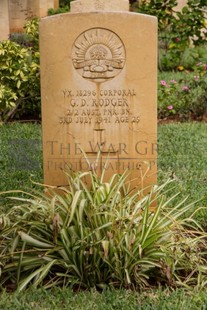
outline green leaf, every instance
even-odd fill
[[[21,85],[21,81],[19,80],[18,80],[16,85],[18,89],[19,89]]]
[[[26,233],[22,231],[19,231],[18,233],[21,238],[22,241],[27,243],[35,247],[44,248],[52,248],[54,245],[47,243],[39,241],[39,240],[32,237]]]
[[[33,279],[36,277],[38,278],[35,280],[33,285],[36,287],[41,283],[48,274],[51,269],[51,268],[56,262],[56,260],[52,260],[52,261],[45,265],[39,268],[29,275],[26,279],[22,281],[18,287],[18,290],[19,292],[24,290],[26,287],[31,281]]]
[[[77,208],[78,208],[78,202],[82,194],[82,190],[78,190],[75,194],[71,205],[69,208],[68,215],[65,221],[64,225],[67,227],[68,227],[73,219],[75,213]]]

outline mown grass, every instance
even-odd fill
[[[95,291],[74,293],[71,289],[62,289],[57,288],[47,291],[43,289],[33,290],[29,290],[23,293],[2,293],[0,297],[0,310],[13,309],[105,309],[179,309],[190,309],[194,310],[207,308],[207,295],[203,292],[192,292],[181,290],[171,291],[168,289],[161,291],[134,292],[122,290],[110,291],[106,291],[101,294]],[[158,142],[158,152],[159,156],[158,163],[159,175],[158,173],[160,183],[170,177],[176,178],[176,183],[175,192],[181,191],[179,200],[189,195],[189,201],[200,200],[196,207],[207,205],[207,124],[203,123],[171,123],[173,124],[159,125]],[[27,189],[36,186],[30,180],[42,182],[42,158],[41,135],[41,126],[38,124],[23,124],[13,123],[6,125],[0,125],[0,168],[1,174],[0,191],[16,189]],[[11,206],[11,202],[4,197],[0,197],[0,209],[2,211]],[[206,226],[207,212],[201,211],[199,217],[200,221],[204,227]]]
[[[42,182],[42,156],[41,133],[41,128],[40,124],[24,123],[11,123],[6,125],[0,124],[0,192],[11,190],[26,190],[35,186],[31,181]],[[0,196],[0,208],[10,207],[10,201],[4,197]]]
[[[173,123],[159,126],[158,141],[158,170],[159,182],[161,182],[170,176],[176,178],[176,186],[175,191],[181,194],[174,200],[175,204],[179,200],[188,196],[188,201],[193,201],[200,200],[196,205],[196,207],[207,207],[207,123],[188,122],[190,123]],[[204,210],[198,213],[199,220],[202,225],[206,227],[207,225],[207,212]]]
[[[1,294],[0,303],[0,310],[55,310],[59,309],[64,310],[113,310],[169,310],[202,310],[206,309],[207,303],[207,296],[205,292],[187,292],[183,290],[170,291],[167,289],[163,291],[159,290],[155,291],[152,290],[147,292],[135,292],[123,290],[107,290],[101,293],[94,291],[84,291],[76,293],[69,289],[64,289],[54,288],[49,291],[43,289],[33,290],[29,290],[23,293],[14,293],[10,294],[6,293]]]

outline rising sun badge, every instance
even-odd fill
[[[123,44],[120,38],[113,32],[107,29],[101,28],[93,28],[86,31],[79,36],[75,41],[73,45],[72,54],[72,59],[74,67],[80,75],[84,78],[92,81],[93,82],[104,82],[109,80],[115,77],[120,73],[124,66],[125,62],[125,49]]]

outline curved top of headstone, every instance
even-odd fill
[[[73,13],[89,12],[106,11],[129,11],[129,1],[127,0],[75,0],[70,3],[71,11]]]

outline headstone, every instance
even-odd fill
[[[0,11],[0,41],[5,40],[7,40],[9,36],[9,23],[8,6],[8,0],[1,0]]]
[[[78,0],[70,2],[71,12],[85,12],[104,11],[129,11],[129,1],[127,0],[110,0],[106,1],[102,0]]]
[[[43,0],[39,1],[41,0],[37,1],[39,2],[39,15],[37,16],[43,17],[47,16],[48,13],[48,9],[57,9],[59,6],[59,0]]]
[[[54,0],[54,9],[58,9],[59,7],[59,0]]]
[[[129,3],[125,0],[78,0],[71,3],[71,13],[42,18],[40,25],[41,84],[44,172],[44,184],[61,186],[67,184],[64,170],[86,171],[94,168],[100,173],[104,168],[106,172],[106,179],[115,173],[122,173],[128,169],[131,173],[131,179],[137,179],[132,183],[138,186],[156,183],[156,172],[157,112],[156,99],[157,83],[157,21],[155,17],[129,12]],[[99,153],[100,159],[96,163],[97,153]]]
[[[50,8],[57,8],[59,4],[59,0],[8,0],[9,4],[9,17],[10,29],[10,33],[15,32],[22,32],[26,21],[30,18],[35,17],[43,17],[47,16],[48,10]]]
[[[37,0],[9,0],[9,11],[10,29],[10,33],[17,32],[22,32],[26,20],[34,16],[38,16],[38,5]]]

